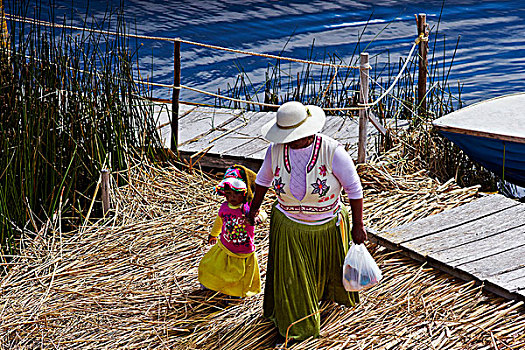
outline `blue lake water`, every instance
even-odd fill
[[[352,1],[346,0],[326,1],[322,0],[292,1],[249,0],[243,1],[190,0],[180,1],[124,0],[126,20],[141,34],[183,39],[261,53],[278,54],[289,57],[306,58],[314,42],[312,59],[324,60],[326,53],[335,54],[348,64],[356,64],[356,44],[360,42],[357,52],[365,50],[370,54],[371,63],[398,62],[400,57],[406,57],[417,34],[414,14],[426,12],[431,31],[431,43],[429,57],[449,64],[459,37],[459,45],[449,79],[452,86],[463,85],[461,97],[466,104],[508,93],[525,90],[525,3],[521,0],[496,1],[470,0],[448,1]],[[241,68],[255,86],[261,86],[265,80],[264,71],[273,60],[208,49],[182,44],[182,84],[211,92],[224,91],[228,83],[233,84]],[[173,45],[168,42],[140,40],[143,45],[140,50],[142,72],[155,82],[171,84],[173,80]],[[119,0],[91,0],[87,9],[86,1],[70,0],[54,0],[55,16],[59,19],[65,16],[79,25],[87,15],[101,20],[109,7],[117,7]],[[183,89],[180,99],[198,102],[210,102],[214,99]],[[170,98],[171,92],[165,89],[155,89],[155,96]],[[43,2],[42,19],[46,19],[48,6]]]

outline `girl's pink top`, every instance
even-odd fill
[[[341,145],[336,148],[332,162],[332,168],[334,176],[338,179],[345,191],[349,199],[359,199],[363,197],[361,182],[352,159]],[[290,187],[292,195],[298,200],[302,200],[305,196],[307,187],[306,180],[306,166],[311,156],[313,145],[300,149],[293,149],[289,148],[290,152],[291,174]],[[265,158],[256,178],[256,184],[266,187],[270,187],[274,178],[274,175],[271,157],[271,149],[272,145],[270,145],[267,150]],[[320,214],[293,214],[283,211],[278,204],[277,208],[290,218],[300,221],[314,221],[320,223],[333,217],[332,213]]]
[[[249,204],[245,203],[238,208],[234,209],[230,208],[227,201],[221,205],[218,216],[222,219],[222,230],[220,236],[221,243],[230,251],[237,254],[244,254],[251,253],[255,250],[254,241],[254,226],[251,226],[244,223],[244,214],[248,213],[250,208]]]

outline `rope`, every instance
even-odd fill
[[[219,46],[190,41],[178,38],[173,39],[173,38],[149,36],[133,34],[126,34],[127,37],[161,41],[176,42],[213,49],[241,54],[289,61],[307,64],[340,68],[359,69],[358,66],[336,64],[286,57],[268,54],[265,54],[242,50],[233,49]],[[9,20],[51,27],[84,31],[108,35],[122,35],[122,33],[110,32],[101,30],[56,24],[44,21],[6,14],[6,16]]]
[[[187,86],[183,85],[180,85],[180,89],[181,88],[196,92],[211,96],[218,98],[229,100],[235,102],[250,104],[268,107],[276,108],[281,107],[278,105],[270,104],[252,101],[242,100],[229,97],[212,93]]]
[[[336,72],[329,85],[330,86],[337,73],[337,68],[343,68],[360,69],[360,67],[319,62],[279,56],[267,54],[256,53],[248,51],[232,49],[219,46],[200,43],[177,38],[156,37],[132,34],[127,34],[128,37],[162,41],[177,42],[213,49],[242,54],[268,58],[281,59],[296,62],[315,65],[334,67],[336,68]],[[385,96],[389,94],[396,84],[407,66],[412,56],[416,46],[421,42],[428,41],[428,37],[421,33],[415,41],[403,66],[391,85],[377,100],[372,103],[359,103],[357,107],[327,108],[322,109],[326,111],[356,111],[371,108],[380,102]],[[278,108],[279,105],[237,99],[209,92],[183,85],[177,86],[166,84],[148,82],[133,81],[140,84],[177,89],[185,89],[210,96],[235,102],[274,108]],[[119,35],[119,33],[79,27],[56,24],[44,21],[6,14],[5,17],[10,20],[58,28],[70,29],[90,32],[108,35]],[[370,64],[366,67],[362,67],[366,70],[371,69]],[[367,71],[365,73],[370,80],[371,78]]]
[[[213,93],[184,85],[180,85],[179,87],[172,85],[163,84],[147,82],[139,81],[133,81],[138,84],[158,86],[163,87],[177,89],[184,89],[192,91],[217,98],[224,99],[235,102],[255,105],[274,108],[279,108],[280,105],[271,104],[239,99]],[[362,110],[366,107],[335,107],[333,108],[323,108],[324,111],[353,111]]]
[[[229,100],[235,102],[256,105],[267,107],[276,108],[280,107],[280,105],[270,104],[252,101],[237,99],[222,95],[217,94],[183,85],[177,86],[169,84],[165,84],[136,80],[132,80],[136,84],[140,84],[150,86],[155,86],[173,89],[179,89],[177,90],[185,89],[221,99]],[[364,109],[364,107],[347,107],[345,108],[323,108],[323,110],[328,111],[347,111]],[[66,68],[70,70],[88,74],[93,74],[99,77],[104,77],[104,75],[97,72],[92,72],[77,68],[66,66]],[[33,59],[41,62],[41,60],[33,57]],[[29,56],[25,55],[23,56],[27,58],[32,58]],[[56,63],[50,63],[56,65]]]
[[[189,41],[181,39],[176,39],[182,43],[214,49],[241,54],[248,55],[263,57],[267,58],[280,59],[289,61],[302,63],[323,66],[327,66],[331,67],[340,68],[359,69],[359,66],[345,65],[335,64],[322,62],[299,59],[274,55],[257,53],[242,50],[232,49],[214,45],[204,44],[196,42]]]
[[[397,83],[402,74],[406,68],[412,56],[415,49],[419,42],[419,36],[414,43],[404,64],[402,68],[390,86],[377,100],[372,103],[361,103],[357,105],[362,106],[366,108],[370,108],[374,106],[380,102],[387,94],[389,94],[394,87]],[[367,74],[368,80],[372,78],[368,75],[368,71],[365,71],[366,76]]]

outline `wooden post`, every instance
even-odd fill
[[[367,134],[367,129],[369,108],[359,109],[359,130],[358,153],[358,163],[366,163]],[[369,56],[366,52],[360,54],[360,88],[359,101],[362,105],[368,103],[369,78],[369,74],[368,72],[370,68],[369,63]]]
[[[101,195],[102,199],[103,215],[106,215],[110,208],[109,184],[109,171],[106,169],[102,169],[101,172]]]
[[[174,85],[172,97],[172,109],[171,130],[172,134],[171,145],[171,149],[176,155],[177,151],[178,141],[179,137],[178,132],[179,101],[180,90],[181,72],[181,64],[180,45],[180,41],[174,41]]]
[[[418,110],[418,115],[422,117],[426,115],[426,100],[425,96],[427,91],[426,88],[428,59],[427,61],[428,45],[428,34],[426,20],[426,14],[418,14],[417,19],[418,35],[420,39],[425,38],[419,41],[419,55],[418,78],[418,83],[417,102],[419,107]]]

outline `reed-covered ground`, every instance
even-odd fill
[[[20,253],[0,280],[0,349],[40,348],[127,349],[133,348],[170,349],[264,349],[273,347],[277,334],[272,324],[262,317],[262,295],[239,300],[199,289],[197,278],[198,262],[208,248],[205,242],[221,200],[213,191],[216,179],[198,171],[188,172],[173,166],[160,168],[141,161],[121,176],[128,178],[128,185],[117,187],[112,183],[113,211],[103,220],[90,219],[75,232],[61,232],[58,216],[30,238],[23,237]],[[323,303],[321,338],[307,340],[289,347],[293,349],[518,349],[525,347],[525,312],[522,302],[504,300],[482,291],[480,287],[459,280],[386,249],[370,244],[370,248],[385,277],[379,285],[361,294],[362,303],[353,309],[330,303]],[[394,151],[376,162],[358,168],[365,190],[365,217],[367,226],[378,229],[399,225],[473,200],[478,194],[478,187],[461,188],[453,181],[440,183],[408,162],[400,163]],[[257,252],[264,286],[268,239],[268,224],[258,227]],[[263,208],[268,211],[274,196],[268,196]]]

